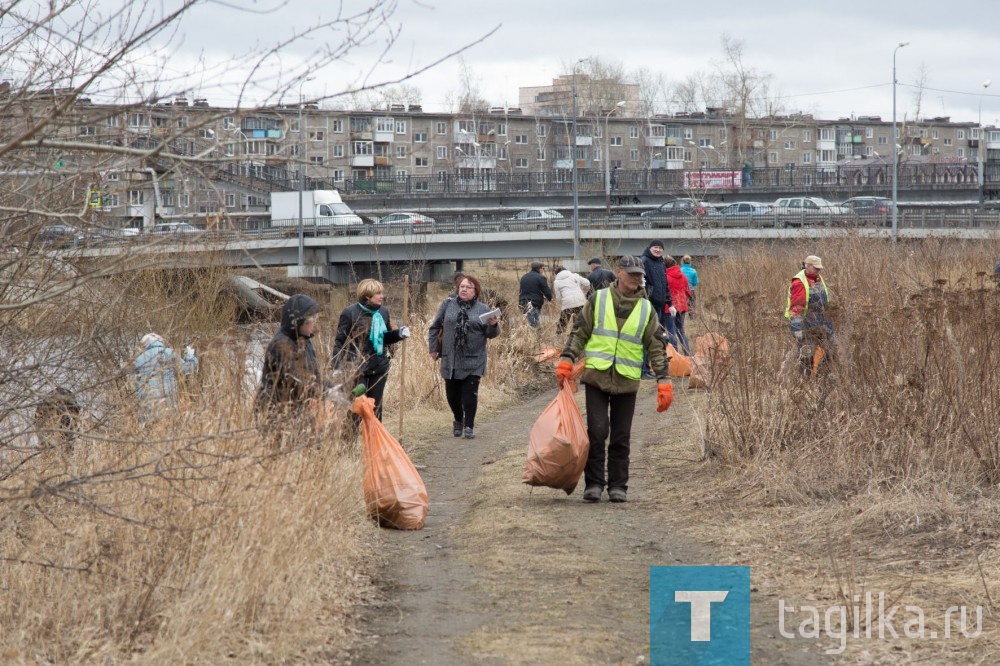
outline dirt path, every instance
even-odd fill
[[[711,549],[677,536],[672,527],[698,517],[673,515],[661,489],[698,462],[697,427],[689,396],[681,390],[667,415],[656,414],[653,383],[644,381],[634,422],[629,503],[582,503],[582,482],[572,497],[553,489],[531,488],[520,483],[529,428],[556,391],[550,390],[478,426],[476,441],[442,437],[420,461],[431,501],[431,512],[424,530],[417,532],[384,531],[386,602],[369,612],[367,645],[353,656],[353,664],[648,664],[649,566],[725,564]],[[776,614],[767,602],[753,602],[753,664],[816,664],[815,645],[811,659],[804,650],[810,646],[777,638]]]

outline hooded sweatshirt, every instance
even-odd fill
[[[323,384],[312,342],[309,338],[299,335],[298,327],[306,318],[319,313],[320,309],[315,300],[303,294],[296,294],[287,300],[282,308],[280,329],[271,340],[265,352],[256,408],[259,412],[271,408],[298,409],[307,399],[322,397]]]

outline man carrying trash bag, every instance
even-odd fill
[[[571,378],[576,358],[585,357],[585,368],[581,380],[585,387],[589,453],[584,473],[585,485],[583,499],[588,502],[599,502],[606,485],[610,502],[626,502],[629,472],[630,434],[645,350],[657,381],[657,412],[667,411],[672,401],[672,387],[668,378],[668,358],[658,334],[659,322],[652,304],[644,296],[642,281],[645,272],[642,260],[633,256],[622,256],[615,270],[617,283],[595,293],[577,317],[556,369],[560,387]],[[605,444],[610,434],[610,442],[607,447],[607,476],[605,476]]]

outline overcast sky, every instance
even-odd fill
[[[385,58],[390,61],[369,73],[368,81],[383,81],[408,74],[494,31],[461,56],[475,76],[482,95],[494,105],[517,105],[518,86],[538,86],[569,70],[577,59],[593,56],[620,64],[627,72],[641,68],[661,73],[672,83],[695,73],[710,71],[721,58],[720,38],[724,33],[743,41],[745,65],[773,76],[772,90],[781,93],[785,110],[810,112],[823,119],[872,114],[891,120],[893,51],[899,41],[911,42],[897,52],[897,117],[914,117],[916,83],[922,66],[926,72],[921,117],[949,116],[955,121],[976,122],[981,101],[983,123],[1000,125],[1000,45],[993,22],[995,4],[980,0],[957,3],[914,3],[907,0],[842,0],[838,2],[717,1],[680,3],[649,0],[618,2],[588,0],[399,0],[390,23],[398,28],[398,38]],[[333,14],[339,3],[329,0],[213,0],[186,17],[182,25],[180,50],[171,57],[172,67],[187,68],[185,58],[203,54],[209,62],[223,62],[258,45],[266,46]],[[384,35],[302,86],[306,97],[328,96],[356,84],[374,65]],[[454,58],[407,82],[422,91],[425,110],[444,110],[460,89],[460,62]],[[299,47],[286,48],[280,63],[289,70],[319,45],[315,39]],[[225,103],[215,81],[193,82],[191,96],[205,96],[214,104]],[[361,0],[347,0],[343,6],[354,11],[372,4]],[[248,72],[234,71],[232,81],[241,80]],[[996,80],[984,93],[983,81]],[[168,7],[177,0],[157,0]]]

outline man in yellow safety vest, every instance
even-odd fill
[[[587,360],[581,381],[585,386],[589,452],[585,472],[584,501],[599,502],[606,485],[610,502],[625,502],[628,487],[631,426],[642,372],[643,349],[647,354],[658,383],[657,412],[666,411],[672,400],[672,387],[668,378],[668,357],[660,338],[658,317],[642,288],[642,279],[645,273],[642,260],[633,256],[623,256],[614,271],[618,282],[593,294],[576,318],[556,369],[560,386],[571,377],[574,362],[581,356]],[[610,438],[605,457],[605,443]],[[607,456],[607,476],[604,467]]]

